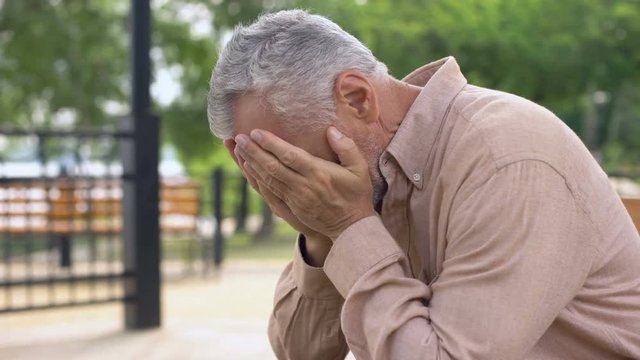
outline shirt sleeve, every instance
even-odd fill
[[[411,277],[406,257],[377,217],[370,217],[353,224],[337,239],[325,262],[325,272],[346,299],[341,314],[343,330],[350,348],[358,359],[514,359],[524,357],[560,312],[579,290],[588,273],[594,250],[588,239],[592,238],[590,223],[561,176],[552,168],[543,162],[528,160],[508,165],[498,170],[478,188],[455,200],[446,225],[447,243],[442,271],[434,282],[429,286]]]
[[[344,359],[349,350],[340,327],[340,312],[344,300],[327,277],[322,268],[313,267],[307,264],[303,258],[300,249],[300,242],[305,240],[301,235],[296,244],[296,250],[293,261],[287,265],[280,278],[276,288],[273,311],[270,319],[268,332],[270,341],[275,353],[279,360],[318,359]]]

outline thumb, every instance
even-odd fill
[[[354,170],[361,170],[368,171],[366,162],[353,140],[343,135],[339,130],[332,126],[330,126],[327,131],[327,136],[329,144],[338,157],[342,166]]]

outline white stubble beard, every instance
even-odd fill
[[[367,137],[367,141],[363,144],[363,148],[368,165],[372,187],[372,200],[375,209],[379,210],[387,190],[387,183],[379,167],[379,160],[384,150],[378,147],[373,134],[369,134]]]

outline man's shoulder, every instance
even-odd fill
[[[555,167],[561,167],[563,157],[570,154],[581,157],[589,155],[586,149],[575,133],[550,111],[542,106],[519,96],[499,91],[473,86],[467,86],[460,93],[452,105],[450,113],[465,129],[458,147],[464,149],[466,144],[477,147],[477,138],[481,139],[481,144],[490,155],[497,168],[512,162],[531,159],[544,161]]]
[[[471,85],[466,85],[460,92],[454,101],[453,108],[460,113],[472,118],[477,114],[487,111],[497,113],[507,111],[516,113],[522,111],[535,111],[550,112],[543,107],[523,97],[510,93],[492,89]]]

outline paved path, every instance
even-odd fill
[[[227,265],[218,278],[196,279],[165,283],[163,291],[163,327],[158,330],[132,332],[122,331],[122,305],[116,304],[2,315],[0,319],[0,359],[115,359],[120,360],[137,359],[274,359],[266,336],[267,322],[272,303],[273,289],[285,262],[234,262]]]

